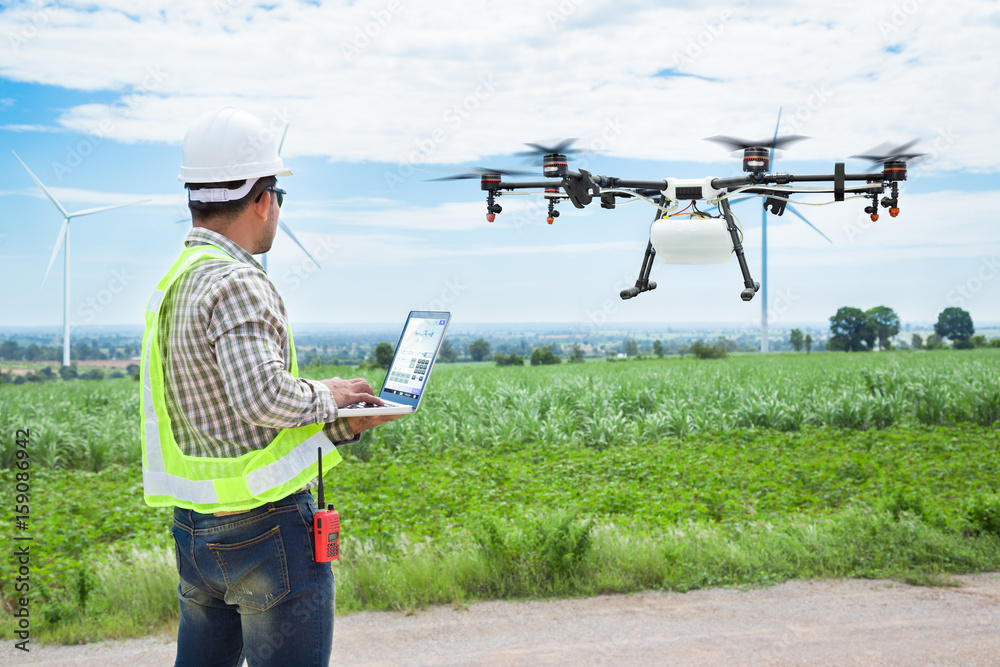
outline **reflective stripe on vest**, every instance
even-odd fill
[[[324,473],[340,462],[342,457],[323,432],[321,424],[282,429],[268,446],[235,458],[185,456],[175,440],[166,403],[163,365],[158,342],[160,310],[167,292],[173,284],[198,262],[210,259],[238,261],[217,247],[208,244],[187,247],[158,285],[146,306],[146,326],[142,346],[142,387],[140,399],[143,423],[142,438],[144,501],[150,506],[176,506],[205,513],[250,509],[284,497],[302,488],[316,476],[317,448],[322,450]],[[289,329],[292,376],[299,377],[294,342]]]

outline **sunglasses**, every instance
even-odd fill
[[[277,201],[279,208],[283,205],[283,198],[286,193],[287,192],[274,186],[268,186],[262,190],[255,200],[255,203],[258,203],[265,192],[272,191],[277,194]]]

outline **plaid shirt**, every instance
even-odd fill
[[[242,247],[223,235],[204,228],[192,228],[184,245],[212,244],[240,261],[205,259],[179,279],[165,296],[159,343],[165,366],[165,395],[175,438],[183,454],[202,457],[237,457],[266,447],[282,429],[324,422],[324,432],[335,443],[354,439],[346,419],[340,419],[332,393],[319,382],[291,376],[291,348],[286,311],[280,295],[259,264]]]

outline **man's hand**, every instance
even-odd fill
[[[318,380],[331,391],[338,408],[361,402],[377,405],[383,405],[383,401],[375,395],[369,383],[362,377],[345,380],[336,378]]]
[[[363,378],[356,378],[345,380],[338,378],[318,380],[331,391],[338,408],[361,402],[377,405],[384,405],[384,402],[375,395],[369,383]],[[347,417],[347,422],[355,435],[374,427],[395,419],[403,415],[392,415],[388,416],[365,416]]]
[[[403,415],[391,415],[387,416],[366,416],[348,417],[347,421],[353,432],[356,435],[366,430],[385,423],[394,420]]]

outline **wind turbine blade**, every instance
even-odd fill
[[[779,107],[778,119],[776,124],[774,136],[772,140],[772,144],[769,153],[769,167],[773,174],[773,164],[775,148],[774,145],[777,139],[780,123],[782,108]]]
[[[298,240],[292,231],[283,221],[279,220],[279,224],[281,227],[318,268],[322,268],[318,261],[314,258],[312,256]]]
[[[43,280],[42,285],[43,288],[58,252],[61,247],[67,231],[69,222],[69,218],[66,218],[61,228]]]
[[[151,199],[145,199],[128,203],[88,209],[77,212],[71,214],[67,214],[67,217],[78,217],[97,213],[115,209],[152,201]]]
[[[779,112],[771,147],[769,153],[769,160],[768,164],[770,172],[774,173],[774,155],[775,151],[774,144],[776,142],[779,130],[782,108],[779,106]],[[763,242],[765,245],[763,249],[763,254],[765,266],[763,270],[766,275],[766,221],[768,211],[766,207],[762,207],[762,228]]]
[[[45,186],[16,153],[12,150],[15,157],[22,165],[48,198],[67,219],[70,215]]]
[[[286,123],[277,151],[280,157],[281,152],[290,124]]]
[[[798,212],[790,203],[786,205],[786,210],[790,211],[813,229],[818,233],[832,245],[833,241],[814,225],[799,212]]]

